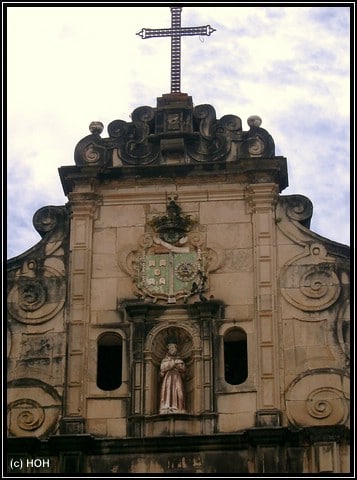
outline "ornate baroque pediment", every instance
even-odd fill
[[[103,167],[166,164],[208,163],[220,161],[232,161],[242,158],[261,157],[270,158],[275,156],[274,141],[270,134],[260,126],[262,121],[258,116],[254,115],[248,118],[249,131],[243,131],[241,119],[237,116],[229,114],[217,120],[215,108],[208,104],[193,106],[191,97],[183,93],[170,93],[157,99],[157,107],[141,106],[132,111],[131,122],[113,120],[107,127],[109,138],[100,137],[104,127],[101,122],[92,122],[89,127],[91,134],[83,138],[76,146],[74,157],[77,166],[98,166]]]

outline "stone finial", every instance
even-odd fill
[[[262,118],[257,115],[253,115],[248,117],[247,122],[250,128],[251,127],[260,127],[262,123]]]
[[[104,126],[102,122],[98,121],[92,121],[89,126],[89,129],[91,133],[95,135],[99,135],[103,132],[104,128]]]

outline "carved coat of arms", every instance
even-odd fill
[[[154,237],[152,246],[142,252],[138,259],[137,268],[137,288],[148,296],[164,299],[169,303],[175,303],[177,299],[182,298],[186,299],[190,296],[197,293],[202,294],[206,287],[206,261],[204,253],[198,248],[195,250],[190,250],[190,246],[187,237],[187,245],[183,246],[175,247],[163,241],[160,242],[160,238]]]
[[[191,232],[194,222],[190,216],[182,214],[181,209],[173,199],[167,206],[167,214],[153,219],[148,223],[154,231],[143,235],[140,242],[142,248],[131,255],[129,263],[133,265],[131,271],[137,291],[137,295],[143,298],[150,298],[154,302],[160,299],[169,303],[175,303],[179,298],[186,302],[192,295],[197,295],[202,302],[206,300],[205,293],[208,289],[208,271],[213,269],[212,259],[215,255],[212,249],[205,249],[202,235],[198,232]],[[128,265],[128,255],[125,263]]]

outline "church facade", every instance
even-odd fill
[[[349,473],[349,416],[349,247],[319,236],[309,229],[313,209],[310,200],[302,195],[282,195],[288,184],[286,157],[276,156],[274,141],[257,116],[249,117],[247,131],[238,116],[228,114],[217,120],[213,105],[193,106],[192,97],[178,91],[158,97],[156,107],[137,107],[128,122],[116,119],[107,126],[108,136],[102,136],[103,124],[92,121],[89,134],[75,146],[75,165],[60,167],[59,174],[68,203],[63,206],[48,206],[37,211],[32,222],[43,239],[29,251],[8,261],[8,437],[9,471],[31,472],[120,474],[171,473],[305,473]]]

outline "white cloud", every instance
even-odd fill
[[[310,198],[314,205],[312,229],[321,235],[341,243],[349,244],[349,103],[349,7],[292,6],[194,6],[183,4],[182,26],[211,25],[218,30],[201,42],[198,37],[182,38],[182,90],[193,97],[194,104],[209,103],[215,107],[218,118],[227,114],[239,115],[246,130],[246,120],[252,113],[263,117],[263,125],[273,136],[278,154],[288,157],[289,186],[282,194],[300,193]],[[62,191],[57,169],[62,165],[74,165],[73,154],[77,142],[89,133],[88,126],[93,119],[102,121],[106,127],[114,118],[129,121],[132,110],[141,105],[156,106],[156,98],[170,90],[170,42],[168,38],[142,40],[136,33],[143,28],[170,27],[170,12],[168,7],[122,6],[107,7],[95,6],[16,6],[9,5],[7,30],[8,132],[8,257],[20,254],[40,239],[32,224],[32,216],[38,208],[50,204],[63,205],[67,200]]]

